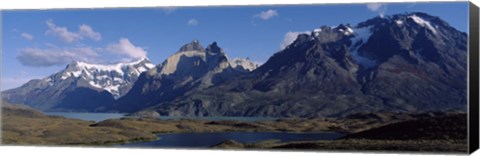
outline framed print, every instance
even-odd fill
[[[137,148],[214,149],[314,151],[364,151],[468,154],[478,149],[479,57],[479,9],[473,3],[466,1],[424,2],[270,5],[206,6],[23,10],[2,10],[2,44],[1,95],[2,100],[1,145]]]

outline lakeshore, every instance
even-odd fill
[[[342,133],[346,136],[332,140],[307,140],[283,141],[272,139],[259,140],[254,142],[240,142],[236,140],[229,139],[212,146],[212,148],[233,149],[294,149],[317,150],[381,150],[432,151],[463,152],[467,150],[466,136],[463,136],[466,125],[459,121],[466,120],[466,115],[461,113],[433,113],[409,115],[405,114],[378,113],[362,114],[337,119],[331,118],[314,118],[310,119],[294,118],[287,118],[272,120],[250,122],[229,120],[221,120],[213,121],[202,119],[169,119],[126,117],[115,119],[109,119],[98,122],[67,118],[59,116],[50,116],[30,108],[15,105],[3,104],[2,109],[2,143],[10,145],[83,146],[108,147],[118,147],[118,145],[142,142],[149,142],[161,139],[158,135],[163,134],[191,133],[195,134],[210,133],[236,133],[245,132],[268,133],[272,132],[283,133]],[[398,135],[399,131],[404,131],[406,135]],[[385,135],[378,135],[380,130]],[[434,123],[427,126],[426,123]],[[431,128],[425,130],[425,126]]]

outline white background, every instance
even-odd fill
[[[404,154],[395,153],[363,152],[356,152],[352,153],[346,152],[314,152],[310,151],[306,152],[278,151],[244,151],[222,150],[189,150],[167,149],[126,149],[104,148],[91,148],[69,147],[44,147],[22,146],[0,146],[0,155],[4,156],[17,155],[33,155],[64,156],[141,156],[174,156],[187,155],[232,156],[251,156],[255,155],[270,156],[288,156],[292,155],[299,156],[345,156],[356,155],[360,156],[377,155],[421,155],[425,156],[434,154],[402,153]],[[291,4],[330,3],[354,3],[377,2],[373,0],[240,0],[221,1],[219,0],[184,0],[166,1],[144,0],[0,0],[0,9],[41,9],[64,8],[81,8],[130,7],[163,6],[184,6],[227,5],[250,5],[273,4]],[[389,0],[381,2],[400,2],[423,1],[430,1],[428,0]],[[473,0],[474,3],[478,5],[478,0]],[[480,155],[478,151],[474,155]],[[433,0],[436,1],[447,1],[445,0]]]

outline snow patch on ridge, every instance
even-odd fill
[[[398,25],[402,25],[403,23],[403,21],[401,20],[395,20],[396,24]]]
[[[155,67],[155,65],[151,63],[149,63],[145,64],[146,67],[150,69],[154,67]],[[145,71],[146,71],[146,70],[145,69]]]
[[[348,26],[346,30],[342,29],[339,29],[339,31],[344,33],[344,35],[350,35],[354,33],[354,30],[349,27]]]
[[[119,85],[109,85],[111,86],[107,86],[103,88],[109,92],[114,95],[117,94],[121,94],[119,93],[119,89],[121,86]]]
[[[322,30],[321,28],[316,28],[318,29],[314,29],[313,32],[315,36],[318,36],[319,34]]]
[[[437,33],[436,29],[430,24],[430,22],[423,19],[422,18],[415,15],[412,15],[408,17],[410,18],[415,22],[420,25],[424,27],[426,27],[434,33]]]
[[[358,51],[361,46],[368,41],[368,40],[372,34],[372,33],[370,30],[372,26],[368,26],[370,27],[357,28],[353,30],[355,32],[353,38],[351,38],[352,44],[350,47],[351,53],[352,58],[359,64],[365,67],[370,68],[376,65],[376,63],[375,61],[360,55]]]

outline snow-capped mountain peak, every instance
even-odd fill
[[[67,65],[66,69],[56,74],[52,75],[50,79],[58,81],[69,79],[73,79],[77,80],[84,81],[88,87],[93,87],[100,90],[105,90],[109,92],[116,98],[117,98],[123,95],[128,91],[131,86],[141,73],[155,67],[148,59],[144,58],[136,61],[124,63],[108,64],[94,64],[81,61],[73,62]]]
[[[238,70],[243,71],[247,71],[249,72],[254,70],[260,66],[260,65],[249,60],[249,58],[235,58],[229,62],[231,67]]]
[[[103,111],[116,99],[126,94],[137,80],[141,73],[155,67],[147,58],[127,63],[105,64],[94,64],[82,61],[78,61],[70,63],[62,70],[44,78],[31,80],[20,87],[12,89],[2,92],[2,98],[12,102],[25,104],[41,110],[58,111]]]
[[[370,69],[379,65],[390,57],[402,52],[381,53],[373,51],[381,51],[381,46],[373,44],[376,42],[370,42],[371,39],[380,41],[383,40],[389,40],[394,41],[391,46],[410,47],[414,44],[418,44],[412,42],[414,38],[419,38],[417,37],[412,37],[417,34],[426,38],[427,39],[435,38],[439,41],[442,41],[450,36],[450,32],[454,32],[454,28],[440,18],[419,12],[413,12],[400,14],[390,15],[382,17],[378,16],[359,23],[354,26],[347,24],[341,24],[332,27],[328,26],[323,26],[316,28],[309,32],[303,33],[299,33],[296,40],[291,43],[287,48],[303,41],[316,42],[315,44],[334,42],[340,40],[347,43],[348,41],[349,49],[349,54],[355,63],[359,65],[364,69]],[[418,51],[409,53],[408,55],[416,55],[414,59],[422,59],[424,54]],[[408,51],[412,49],[404,49]]]
[[[64,73],[61,78],[65,79],[72,76],[77,77],[79,77],[84,72],[90,77],[92,76],[92,72],[110,72],[108,73],[114,72],[120,75],[130,74],[134,74],[138,75],[143,72],[148,70],[149,69],[154,67],[155,65],[151,63],[148,59],[144,58],[136,61],[124,63],[106,64],[94,64],[81,61],[77,61],[73,62],[68,65],[67,66],[66,70],[71,70]],[[133,70],[128,70],[129,66],[133,68]],[[128,73],[124,72],[128,71]]]

